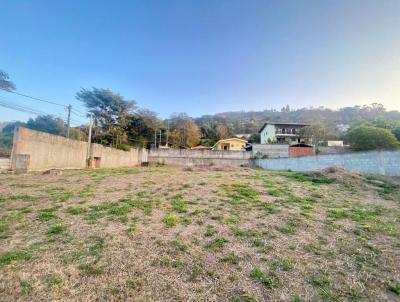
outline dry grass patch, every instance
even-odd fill
[[[184,169],[163,167],[128,169],[106,169],[75,171],[64,171],[62,177],[32,173],[24,175],[0,175],[0,300],[7,301],[61,300],[88,301],[359,301],[392,301],[399,299],[400,269],[400,196],[398,179],[368,177],[343,171],[316,173],[272,172],[247,169],[220,169],[215,167]]]

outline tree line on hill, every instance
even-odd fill
[[[399,147],[400,133],[400,111],[387,111],[380,103],[374,103],[370,105],[347,107],[336,110],[321,107],[317,108],[305,108],[293,110],[288,106],[284,107],[280,110],[270,109],[262,111],[238,112],[229,112],[212,115],[205,115],[194,119],[184,113],[176,113],[165,119],[161,119],[157,113],[138,107],[135,101],[126,99],[121,95],[110,90],[97,88],[87,89],[82,88],[76,95],[77,100],[83,103],[93,120],[92,142],[126,150],[133,147],[169,146],[175,148],[188,148],[198,145],[213,146],[218,140],[241,134],[250,134],[249,142],[259,143],[259,136],[258,131],[266,121],[291,122],[309,123],[311,126],[304,128],[302,135],[315,143],[321,140],[344,140],[350,142],[355,150],[392,149]],[[63,120],[49,115],[29,119],[26,123],[17,121],[3,126],[0,136],[0,153],[9,152],[12,141],[12,133],[15,126],[21,126],[58,135],[66,135],[67,127]],[[70,128],[70,138],[87,141],[88,131],[88,125]],[[15,89],[15,85],[10,82],[6,73],[0,71],[0,87],[8,89]]]

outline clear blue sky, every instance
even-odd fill
[[[71,103],[77,109],[84,110],[74,98],[80,87],[108,88],[138,102],[140,106],[156,111],[164,118],[175,112],[186,112],[193,116],[233,110],[261,110],[267,108],[280,108],[287,104],[294,108],[309,106],[324,106],[335,108],[348,105],[365,104],[378,101],[391,109],[400,109],[400,1],[337,0],[301,1],[252,1],[218,0],[176,1],[172,0],[118,1],[48,1],[0,0],[0,68],[8,72],[17,86],[17,91],[62,103]],[[0,92],[0,98],[48,112],[65,114],[64,109],[12,96],[5,92]],[[26,119],[29,115],[0,108],[0,120]]]

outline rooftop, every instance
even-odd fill
[[[261,128],[259,131],[259,133],[268,125],[286,126],[299,126],[301,127],[310,126],[310,124],[301,123],[287,122],[266,122]]]

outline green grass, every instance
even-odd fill
[[[241,258],[233,253],[230,254],[221,258],[220,261],[220,262],[235,265],[239,264],[240,259]]]
[[[208,224],[207,229],[204,235],[207,237],[211,237],[215,235],[217,233],[216,229],[211,225],[209,225]]]
[[[19,251],[14,251],[4,252],[0,254],[0,268],[10,264],[14,261],[21,260],[29,260],[32,258],[32,254],[30,252],[22,250],[17,250]]]
[[[131,208],[125,205],[119,206],[121,205],[114,205],[110,207],[107,212],[109,215],[122,216],[127,214],[130,212]]]
[[[393,284],[388,286],[388,290],[399,296],[400,296],[400,283],[396,284]]]
[[[39,197],[26,194],[14,194],[10,195],[1,195],[0,198],[0,202],[9,201],[36,201]]]
[[[32,291],[34,287],[30,282],[26,281],[21,281],[20,284],[21,290],[23,294],[28,294]]]
[[[66,210],[67,213],[73,215],[78,215],[86,212],[87,210],[86,208],[82,207],[68,207]]]
[[[249,292],[246,292],[240,295],[236,295],[228,301],[231,302],[257,302],[259,301],[253,293]]]
[[[215,252],[221,252],[225,245],[229,242],[227,239],[221,238],[217,238],[209,242],[206,246],[206,248],[211,250]]]
[[[290,179],[295,180],[299,182],[309,182],[313,184],[319,185],[324,184],[330,184],[336,182],[334,181],[336,180],[327,178],[320,174],[316,173],[312,173],[294,172],[281,172],[280,174]]]
[[[103,273],[103,269],[99,267],[92,263],[85,263],[87,264],[82,264],[77,267],[85,273],[89,275],[100,275]]]
[[[59,208],[57,207],[51,207],[53,208],[48,208],[40,210],[39,212],[38,219],[43,222],[53,220],[51,219],[55,219],[58,217],[53,213]]]
[[[175,250],[182,252],[187,252],[188,250],[188,246],[177,240],[173,240],[175,241],[172,241],[172,246],[173,246]]]
[[[51,188],[46,190],[46,193],[50,196],[53,201],[64,202],[68,200],[74,196],[74,194],[71,190],[63,188]]]
[[[0,223],[0,240],[8,238],[10,235],[10,229],[8,224],[1,222]]]
[[[52,226],[48,229],[47,234],[50,235],[55,235],[60,234],[64,232],[65,232],[66,228],[66,227],[60,224]]]
[[[399,186],[394,183],[387,180],[380,179],[373,176],[368,176],[366,179],[368,183],[373,185],[378,188],[379,188],[379,195],[385,199],[389,199],[391,195],[391,194],[395,193],[399,191]]]
[[[173,196],[171,201],[173,210],[178,213],[186,213],[187,211],[187,202],[186,202],[181,194],[176,194],[178,195]]]
[[[233,184],[225,187],[226,192],[227,190],[228,195],[231,199],[231,203],[235,204],[239,203],[243,201],[254,202],[259,202],[260,192],[250,187],[249,185],[245,184]]]
[[[262,271],[260,268],[256,267],[251,271],[250,276],[253,279],[259,282],[268,288],[271,289],[275,287],[275,283],[273,279],[270,275]]]
[[[267,194],[271,196],[278,197],[286,195],[288,193],[286,189],[279,189],[273,188],[268,190],[267,189]]]
[[[48,275],[45,280],[46,284],[50,286],[55,286],[60,285],[63,281],[61,277],[57,275],[53,275],[55,274],[51,275]]]
[[[331,285],[331,279],[326,272],[320,271],[320,272],[312,274],[309,277],[309,281],[314,287],[318,288],[319,294],[322,301],[341,301],[336,293],[332,290]]]
[[[165,223],[167,227],[173,227],[177,225],[180,221],[180,217],[179,217],[175,215],[168,215],[163,218],[163,222]]]

